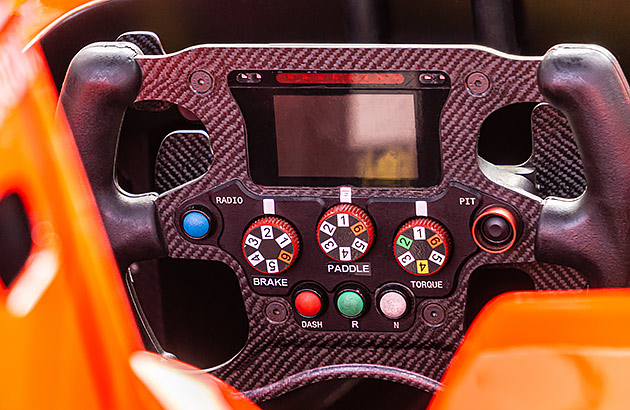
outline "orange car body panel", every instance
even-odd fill
[[[192,367],[145,352],[125,291],[73,139],[63,120],[55,119],[56,93],[40,49],[36,46],[21,51],[29,39],[21,13],[11,13],[9,8],[29,2],[0,3],[2,27],[0,34],[0,197],[17,192],[24,203],[31,223],[33,243],[31,253],[21,273],[8,288],[0,283],[0,385],[2,389],[1,409],[160,409],[201,408],[232,409],[258,409],[248,399],[221,381]],[[55,19],[78,1],[39,1],[34,3],[60,6],[49,17]],[[36,23],[41,28],[47,24],[44,18]]]
[[[472,325],[443,379],[445,389],[436,395],[429,409],[433,410],[475,409],[492,410],[548,409],[561,410],[629,409],[630,405],[627,382],[630,374],[630,290],[603,290],[513,293],[501,296],[490,303]]]

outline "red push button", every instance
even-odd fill
[[[322,306],[322,300],[319,294],[314,291],[310,290],[301,290],[296,296],[294,300],[294,304],[297,311],[301,316],[308,318],[312,318],[316,316],[320,313]]]

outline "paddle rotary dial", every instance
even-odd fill
[[[332,259],[342,262],[351,262],[359,259],[367,253],[372,244],[375,235],[373,225],[371,220],[365,211],[356,205],[348,204],[340,204],[334,206],[327,211],[320,220],[317,229],[317,239],[320,246],[324,253]]]
[[[250,265],[259,272],[270,274],[277,274],[285,271],[293,264],[299,253],[300,247],[300,243],[298,235],[296,231],[289,222],[279,217],[273,216],[267,216],[254,221],[247,229],[243,237],[242,248],[244,256]]]
[[[404,224],[399,230],[395,237],[394,244],[394,253],[397,260],[401,267],[408,272],[415,275],[430,275],[435,273],[441,269],[447,262],[450,255],[451,238],[445,228],[439,223],[433,220],[426,218],[416,218]]]

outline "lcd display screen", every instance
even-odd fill
[[[355,93],[340,95],[273,95],[277,155],[278,177],[334,178],[351,178],[383,180],[414,180],[419,179],[417,141],[416,95],[410,93]]]

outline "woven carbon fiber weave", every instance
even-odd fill
[[[532,116],[532,129],[535,147],[533,161],[536,168],[536,181],[543,197],[552,196],[563,198],[575,198],[581,195],[586,187],[586,180],[579,152],[567,119],[561,112],[549,105],[545,104],[536,107]]]
[[[266,385],[297,372],[325,365],[352,363],[378,364],[402,368],[439,380],[463,335],[463,323],[466,293],[470,274],[480,266],[488,264],[509,264],[529,273],[538,289],[584,288],[587,284],[581,275],[568,268],[537,264],[534,259],[535,230],[540,210],[540,199],[522,195],[492,182],[479,170],[476,158],[476,141],[483,120],[496,109],[516,102],[543,102],[536,83],[536,69],[540,59],[524,59],[498,54],[484,48],[369,48],[321,47],[317,48],[258,47],[222,47],[202,46],[166,56],[145,56],[138,58],[145,79],[137,101],[150,100],[170,101],[192,111],[204,124],[210,136],[215,157],[209,172],[199,179],[163,194],[156,201],[165,240],[171,257],[179,258],[219,260],[229,265],[237,273],[250,323],[249,339],[243,351],[230,362],[212,372],[243,391]],[[447,298],[420,301],[418,309],[431,302],[439,302],[447,311],[447,320],[440,326],[431,326],[418,319],[409,331],[397,333],[313,332],[302,329],[293,319],[280,324],[269,323],[264,314],[265,305],[274,300],[287,304],[283,298],[262,297],[252,291],[242,268],[232,256],[219,248],[193,244],[180,236],[175,226],[175,213],[182,201],[237,178],[253,193],[268,196],[320,196],[338,194],[336,188],[266,188],[255,185],[247,175],[246,140],[243,120],[227,86],[227,73],[235,69],[320,70],[444,70],[450,77],[453,87],[442,112],[440,131],[442,149],[443,181],[436,187],[399,189],[359,188],[353,189],[356,196],[425,198],[442,192],[450,182],[455,181],[509,202],[520,212],[524,223],[522,235],[515,248],[503,254],[477,253],[461,267],[456,290]],[[474,96],[466,90],[465,78],[472,72],[483,72],[490,78],[491,88],[484,96]],[[214,78],[214,88],[206,94],[197,94],[189,85],[189,78],[195,70],[204,70]],[[551,139],[555,137],[551,132],[540,136]]]
[[[155,181],[157,192],[162,193],[191,181],[203,175],[209,168],[213,158],[212,150],[209,139],[203,131],[182,131],[169,134],[162,142],[157,154],[155,170]]]
[[[116,41],[121,41],[133,43],[141,50],[144,55],[162,55],[166,54],[159,38],[155,33],[143,31],[135,31],[133,32],[127,32],[120,35]]]

